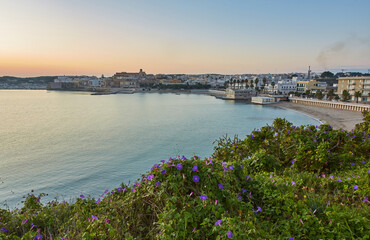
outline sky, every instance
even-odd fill
[[[138,72],[140,68],[147,73],[217,73],[224,74],[306,72],[309,65],[314,72],[336,69],[360,69],[367,72],[370,66],[370,0],[312,0],[308,1],[280,0],[136,0],[0,0],[0,76],[91,75],[101,75],[110,76],[117,72]]]

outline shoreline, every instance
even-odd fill
[[[363,117],[361,112],[344,110],[331,108],[298,104],[290,102],[279,102],[272,105],[280,108],[292,110],[299,112],[315,119],[319,121],[323,124],[327,124],[331,125],[335,129],[344,129],[349,131],[355,128],[356,124],[363,122]]]

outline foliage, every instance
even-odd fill
[[[317,99],[322,100],[324,96],[322,92],[319,90],[316,92],[316,95]]]
[[[369,134],[370,114],[366,113],[364,124],[356,126],[353,131],[335,130],[328,125],[314,126],[294,126],[284,119],[276,119],[271,126],[266,126],[254,131],[243,140],[236,137],[218,139],[213,156],[202,160],[194,155],[190,160],[179,156],[155,165],[132,186],[123,185],[111,191],[107,191],[98,199],[82,196],[72,203],[53,201],[46,204],[40,204],[41,195],[37,197],[31,194],[26,197],[23,208],[12,210],[0,210],[0,239],[35,239],[37,235],[42,235],[44,239],[226,239],[231,236],[235,239],[370,239],[370,215],[368,197],[370,193]]]
[[[342,98],[344,102],[345,101],[349,100],[350,96],[349,92],[347,90],[343,90],[342,94]]]
[[[329,71],[325,71],[319,76],[322,78],[333,78],[334,76],[335,75],[331,72]]]

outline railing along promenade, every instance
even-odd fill
[[[297,98],[289,98],[291,102],[299,104],[316,106],[323,107],[340,109],[354,111],[359,111],[361,112],[365,110],[370,112],[370,105],[361,104],[355,103],[335,102],[330,101],[318,100],[309,99]]]

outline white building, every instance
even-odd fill
[[[277,87],[278,85],[278,92],[283,93],[281,94],[286,95],[290,92],[296,92],[297,86],[297,85],[296,81],[288,79],[286,79],[278,82]]]

